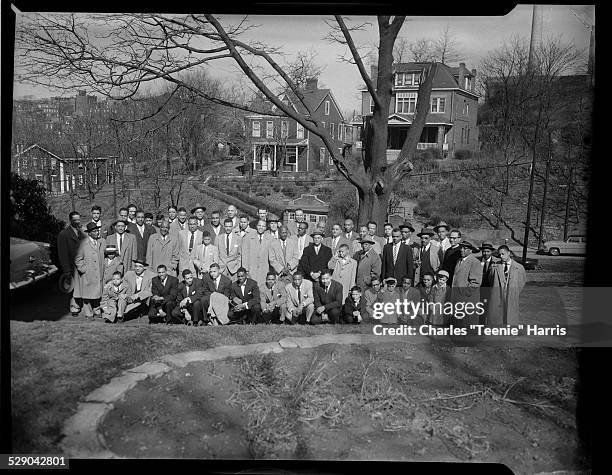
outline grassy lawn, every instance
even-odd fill
[[[63,422],[76,411],[79,400],[124,370],[165,355],[192,350],[202,350],[218,346],[275,341],[287,336],[306,336],[333,332],[370,332],[370,327],[340,326],[332,330],[328,327],[300,326],[262,326],[194,327],[149,325],[139,322],[129,322],[123,325],[107,325],[97,322],[76,319],[56,321],[11,322],[11,353],[14,450],[18,453],[57,453]]]

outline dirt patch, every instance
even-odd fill
[[[254,356],[214,363],[194,363],[159,378],[141,383],[111,412],[101,428],[110,450],[126,457],[232,458],[434,461],[475,461],[504,463],[517,473],[585,468],[579,455],[575,416],[575,389],[577,369],[574,351],[542,348],[473,348],[468,350],[444,346],[416,346],[401,344],[380,344],[375,346],[327,345],[315,349]]]

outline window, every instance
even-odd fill
[[[470,142],[470,130],[469,126],[466,130],[467,134],[466,135],[466,143],[469,144]]]
[[[471,82],[470,77],[465,77],[465,82],[464,80],[465,87],[464,87],[465,89],[470,90],[471,88]]]
[[[325,147],[320,147],[320,163],[323,164],[325,159],[326,150]]]
[[[411,73],[396,73],[395,78],[395,86],[418,86],[420,79],[420,72],[413,72]]]
[[[325,128],[326,128],[326,122],[324,121],[322,121],[322,127]]]
[[[412,92],[408,93],[397,93],[396,98],[396,113],[414,113],[416,108],[417,94],[416,92]]]
[[[288,137],[288,125],[287,121],[281,121],[281,137],[284,138]]]
[[[297,156],[296,149],[294,148],[287,148],[286,151],[286,164],[289,165],[297,165]]]
[[[431,101],[431,113],[444,113],[445,111],[445,98],[441,97],[433,97]]]
[[[328,163],[329,165],[333,165],[334,164],[332,155],[330,154],[329,153]]]
[[[252,124],[252,136],[255,137],[260,137],[260,122],[258,121],[253,121]]]
[[[303,139],[304,137],[304,128],[301,124],[297,123],[297,131],[296,129],[297,138]]]
[[[324,113],[325,115],[329,115],[330,111],[330,101],[325,101],[325,106],[324,104],[325,109]]]
[[[316,223],[317,221],[317,215],[311,214],[309,216],[309,221],[313,223]]]
[[[266,137],[269,138],[273,138],[274,136],[274,126],[273,121],[267,121],[266,124]]]
[[[371,96],[370,97],[370,113],[373,113],[374,109],[374,102]]]
[[[469,103],[466,103],[466,115],[469,115]]]
[[[342,140],[344,125],[342,124],[338,124],[338,140]]]
[[[334,139],[335,129],[335,125],[336,124],[332,123],[330,125],[330,134],[332,139]]]
[[[576,243],[580,242],[580,238],[578,237],[569,237],[567,242]]]

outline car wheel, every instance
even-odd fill
[[[552,248],[549,250],[549,254],[552,256],[559,256],[560,254],[560,252],[558,248]]]

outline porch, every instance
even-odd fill
[[[307,145],[302,143],[282,145],[276,144],[257,144],[253,145],[253,154],[252,156],[254,172],[291,172],[306,171],[304,164],[307,158]]]

